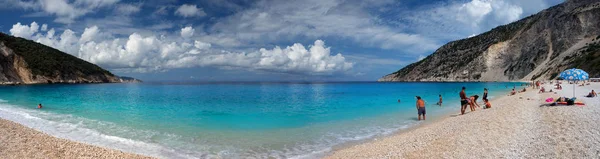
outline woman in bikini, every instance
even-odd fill
[[[480,105],[478,105],[477,100],[479,97],[478,95],[474,95],[474,96],[469,97],[468,103],[469,101],[471,111],[475,111],[476,106],[477,107],[480,108]]]

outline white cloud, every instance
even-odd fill
[[[204,12],[202,8],[197,8],[197,5],[182,4],[175,12],[175,14],[180,16],[187,17],[197,17],[195,16],[201,17],[206,16],[206,13]]]
[[[406,27],[409,30],[417,33],[423,36],[440,41],[450,41],[468,37],[482,33],[500,25],[504,25],[522,18],[526,13],[533,14],[546,7],[531,7],[530,5],[548,6],[541,0],[531,0],[537,3],[530,3],[530,1],[508,0],[470,0],[466,2],[449,1],[451,2],[427,6],[422,8],[416,8],[415,10],[401,11],[395,14],[398,20],[391,20],[387,22]],[[531,9],[526,11],[523,8]]]
[[[211,46],[211,44],[210,43],[206,43],[201,41],[196,41],[195,40],[194,45],[197,49],[205,50],[210,48]]]
[[[120,4],[116,9],[116,11],[120,14],[127,15],[134,14],[140,12],[141,8],[141,5],[125,4]]]
[[[191,26],[187,26],[189,27],[182,28],[180,33],[181,35],[181,37],[188,38],[193,36],[194,34],[195,28],[194,30]]]
[[[47,24],[43,24],[41,30],[42,31],[47,31]]]
[[[353,67],[353,63],[347,61],[342,54],[332,54],[329,47],[326,47],[324,41],[317,40],[307,48],[299,43],[283,48],[277,46],[272,49],[263,48],[249,52],[234,52],[223,50],[212,49],[210,43],[176,36],[161,36],[160,38],[134,33],[125,39],[115,39],[103,38],[111,36],[97,36],[104,34],[97,26],[87,27],[79,37],[74,31],[67,29],[59,37],[55,37],[53,28],[47,31],[45,36],[42,32],[35,35],[26,32],[37,32],[34,23],[30,26],[18,24],[14,25],[12,30],[24,30],[20,32],[15,31],[10,33],[16,36],[16,33],[28,35],[30,39],[66,52],[88,61],[114,70],[143,72],[154,71],[161,71],[178,68],[206,66],[212,66],[224,68],[233,68],[249,70],[259,70],[273,72],[282,72],[296,74],[327,75],[347,72]]]
[[[508,3],[509,2],[499,1],[495,1],[492,5],[495,11],[497,12],[494,12],[494,17],[495,15],[496,20],[502,23],[509,23],[518,20],[522,16],[523,12],[523,11],[522,7]]]
[[[483,18],[491,12],[492,12],[492,6],[490,1],[480,0],[472,0],[471,2],[463,4],[462,5],[458,10],[459,12],[457,13],[460,13],[458,17],[460,21],[467,22],[472,22],[474,26],[481,22]],[[463,15],[465,16],[460,16]]]
[[[90,41],[94,39],[98,33],[98,27],[96,26],[94,26],[90,28],[85,28],[85,29],[82,35],[81,34],[80,42],[84,43],[88,41]]]
[[[279,42],[283,40],[302,38],[315,39],[329,37],[340,37],[345,39],[349,39],[364,47],[374,47],[386,49],[399,49],[409,52],[420,52],[426,50],[432,50],[437,48],[438,44],[433,40],[418,34],[404,32],[400,29],[382,25],[377,20],[377,18],[372,15],[364,8],[351,3],[345,3],[348,1],[326,0],[310,0],[306,1],[261,1],[255,6],[266,6],[248,9],[234,14],[219,21],[208,30],[209,34],[205,39],[216,37],[220,39],[235,39],[221,42],[212,39],[215,44],[227,46],[232,45],[231,41],[236,41],[241,45],[258,41],[265,43]],[[212,31],[216,34],[210,34]]]
[[[110,6],[117,3],[120,0],[76,0],[72,1],[66,0],[46,0],[28,1],[14,0],[10,0],[4,5],[9,5],[19,7],[28,10],[40,11],[56,16],[55,22],[64,23],[73,23],[75,19],[82,16],[93,12],[99,8]]]
[[[30,26],[28,25],[21,25],[21,23],[14,24],[10,30],[9,31],[11,34],[17,37],[27,38],[31,38],[36,32],[38,32],[39,27],[37,23],[36,22],[32,22]]]

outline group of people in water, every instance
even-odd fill
[[[478,100],[480,96],[479,95],[475,95],[467,97],[465,90],[466,90],[466,87],[462,87],[462,89],[460,93],[461,103],[461,115],[464,114],[468,107],[471,111],[475,111],[477,108],[481,108],[481,107],[477,101]],[[420,96],[416,96],[417,101],[416,102],[416,107],[418,114],[418,120],[424,120],[426,119],[426,115],[425,102]],[[484,87],[483,95],[484,109],[492,108],[492,104],[489,102],[488,97],[488,89]],[[440,106],[441,107],[443,102],[442,95],[439,95],[439,101],[435,104]],[[397,101],[400,102],[400,100]]]
[[[461,101],[461,115],[463,115],[467,109],[468,108],[470,108],[470,111],[475,111],[477,107],[478,108],[482,108],[481,107],[477,102],[477,101],[479,97],[478,95],[475,95],[467,97],[466,92],[466,87],[462,87],[462,89],[460,93],[459,94]],[[486,88],[484,88],[483,99],[482,97],[484,104],[485,104],[483,108],[486,109],[491,108],[492,105],[491,104],[489,101],[488,96],[488,89]]]

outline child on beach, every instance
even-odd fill
[[[516,93],[514,88],[513,88],[510,94],[509,95],[509,96],[517,94]]]
[[[485,105],[484,109],[488,109],[491,108],[491,102],[490,104],[488,99],[483,99],[483,100],[485,104]]]
[[[416,96],[417,100],[416,105],[417,111],[418,109],[418,120],[421,120],[421,116],[423,116],[423,120],[425,120],[425,116],[426,112],[425,107],[425,103],[421,98],[420,96]]]

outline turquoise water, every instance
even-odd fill
[[[329,151],[331,147],[352,141],[364,140],[379,135],[384,135],[419,124],[416,120],[415,95],[422,96],[427,103],[428,118],[441,117],[459,111],[458,94],[462,86],[467,86],[467,95],[482,94],[484,87],[490,89],[490,98],[503,95],[517,83],[229,83],[169,84],[149,83],[143,84],[44,85],[16,86],[0,86],[0,117],[15,121],[59,137],[154,156],[170,158],[196,158],[215,157],[236,158],[249,156],[263,158],[270,157],[281,158],[318,156]],[[439,93],[445,98],[443,107],[435,106]],[[38,103],[43,103],[44,109],[34,109]]]

